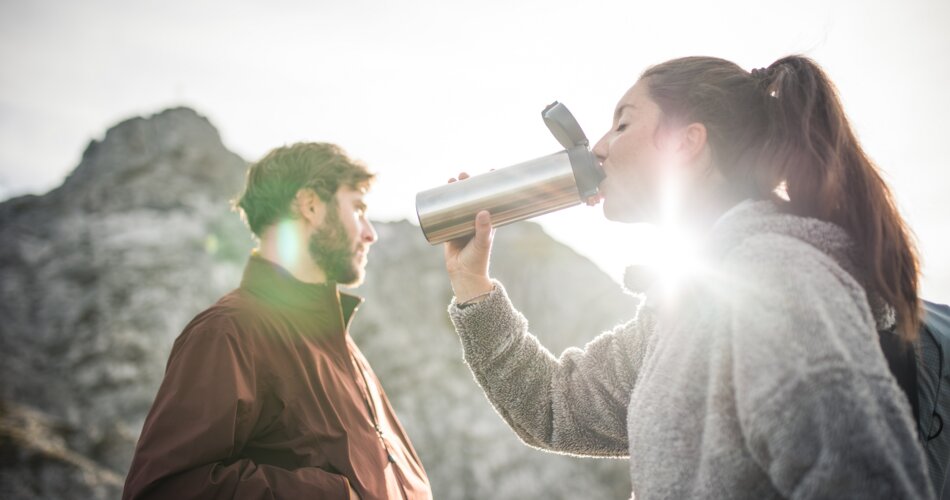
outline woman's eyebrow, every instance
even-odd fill
[[[615,111],[614,116],[614,120],[617,120],[620,116],[624,109],[627,108],[635,109],[636,105],[629,103],[625,103],[627,104],[620,105]]]

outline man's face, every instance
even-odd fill
[[[324,272],[329,280],[345,286],[356,286],[363,282],[369,248],[377,239],[377,234],[366,216],[365,190],[342,187],[336,192],[335,200],[329,200],[323,224],[312,233],[309,244],[309,251],[312,259]]]

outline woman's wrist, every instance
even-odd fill
[[[478,302],[485,299],[490,293],[494,289],[494,285],[486,275],[485,277],[464,279],[465,280],[452,280],[452,287],[456,299],[456,303],[465,304]]]
[[[490,290],[481,294],[475,296],[464,301],[457,301],[456,306],[461,309],[477,303],[481,302],[489,297],[494,290],[494,285]]]

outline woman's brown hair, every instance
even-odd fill
[[[782,58],[766,68],[747,72],[732,62],[712,57],[691,57],[672,60],[650,68],[641,76],[666,120],[698,122],[705,126],[713,157],[735,196],[769,198],[784,183],[788,212],[832,222],[847,231],[856,247],[854,253],[869,299],[879,298],[895,308],[898,331],[907,342],[916,339],[920,318],[920,300],[918,296],[919,263],[910,231],[900,216],[889,189],[875,165],[864,152],[850,126],[832,82],[815,62],[800,55]]]

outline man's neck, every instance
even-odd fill
[[[270,228],[261,236],[259,248],[256,253],[260,257],[273,263],[287,270],[293,277],[302,282],[313,284],[322,284],[327,282],[326,273],[311,259],[307,246],[308,238],[306,229],[291,221],[285,221]]]

